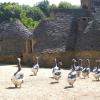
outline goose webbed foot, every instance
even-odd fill
[[[20,86],[19,88],[21,88],[21,83]]]
[[[33,75],[36,76],[36,74]]]
[[[23,79],[22,82],[23,83],[24,83]]]
[[[89,79],[89,74],[88,77]]]
[[[15,83],[15,88],[17,88],[17,85]]]
[[[36,73],[32,74],[35,76],[38,74]]]
[[[72,89],[74,87],[72,84]]]
[[[59,80],[57,80],[57,83],[59,83]]]
[[[99,81],[99,78],[96,80]]]

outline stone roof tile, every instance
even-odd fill
[[[32,38],[32,34],[22,23],[18,20],[11,22],[4,22],[0,24],[0,37],[3,38],[20,38],[25,39]]]

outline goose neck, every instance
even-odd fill
[[[80,62],[80,66],[84,65],[83,64],[81,59]]]
[[[21,69],[21,65],[19,60],[18,62],[18,66],[17,64],[18,68],[18,70],[13,74],[16,75]]]
[[[38,63],[38,56],[37,58],[37,65]]]

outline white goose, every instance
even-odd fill
[[[36,76],[39,69],[38,57],[36,57],[37,62],[35,63],[37,64],[33,65],[32,70],[33,74]]]
[[[57,80],[58,83],[59,81],[59,80],[61,77],[61,71],[59,67],[57,65],[57,62],[55,57],[55,64],[56,64],[53,68],[52,73],[53,73],[53,77],[56,81]]]
[[[77,67],[75,68],[77,75],[77,77],[80,77],[81,72],[83,68],[83,62],[82,64],[83,60],[81,59],[78,60],[79,63]]]
[[[97,71],[99,63],[98,60],[94,61],[96,62],[96,66],[94,67],[92,73],[93,71],[93,77],[94,75]]]
[[[74,68],[75,68],[77,78],[78,76],[79,78],[79,76],[80,72],[79,74],[80,66],[78,65],[78,61],[77,63],[76,59],[72,59]]]
[[[17,58],[18,62],[18,68],[17,72],[15,72],[11,79],[11,80],[17,89],[18,86],[20,86],[21,89],[21,85],[23,82],[24,75],[21,71],[21,64],[20,63],[21,59],[19,58]]]
[[[96,66],[94,67],[92,73],[93,71],[93,76],[96,80],[97,78],[96,77],[96,73],[98,69],[98,64],[99,66],[98,61],[99,60],[94,61],[96,62]]]
[[[93,75],[96,80],[99,81],[100,73],[100,60],[96,60],[96,62],[97,66],[93,69]]]
[[[76,63],[77,63],[76,59],[72,59],[73,65],[75,69],[77,67]]]
[[[73,85],[76,80],[76,75],[75,66],[74,65],[70,66],[73,68],[71,70],[68,74],[68,80],[69,86],[70,84],[73,88]],[[72,61],[73,61],[73,60],[72,59]]]
[[[82,74],[84,78],[87,77],[89,78],[90,68],[90,60],[88,59],[86,59],[88,65],[87,66],[83,68],[82,73]]]

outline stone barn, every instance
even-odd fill
[[[34,52],[36,52],[40,54],[41,62],[43,63],[44,61],[45,65],[51,65],[55,57],[59,60],[59,59],[63,61],[65,67],[68,67],[71,63],[71,59],[74,58],[78,58],[76,59],[83,58],[83,59],[90,58],[92,63],[96,59],[100,59],[100,19],[100,0],[81,0],[81,8],[77,9],[54,9],[51,13],[50,19],[44,20],[43,20],[35,30],[33,34],[35,38],[37,41],[35,45],[34,46]]]
[[[10,63],[14,62],[12,63],[16,62],[16,58],[19,57],[21,57],[23,60],[23,62],[25,58],[23,56],[26,54],[32,54],[33,50],[33,40],[32,33],[18,20],[14,20],[9,22],[4,22],[0,24],[0,62],[5,62]]]
[[[16,60],[16,57],[20,57],[23,59],[23,63],[27,63],[31,64],[36,61],[35,57],[38,56],[39,58],[39,62],[40,66],[45,67],[53,66],[54,61],[55,57],[58,60],[62,60],[64,68],[65,67],[69,67],[73,58],[77,58],[77,59],[81,58],[85,59],[87,58],[91,59],[92,65],[94,64],[95,59],[100,59],[100,10],[100,0],[81,0],[81,7],[78,9],[55,9],[51,11],[50,18],[45,20],[43,20],[39,23],[38,27],[34,30],[33,34],[26,29],[21,23],[19,20],[6,23],[4,22],[0,24],[0,61],[11,61]]]

